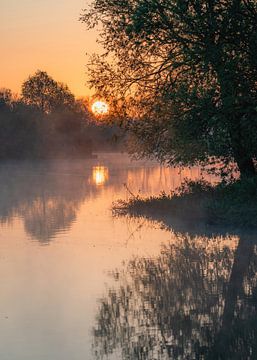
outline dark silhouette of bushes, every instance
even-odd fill
[[[56,158],[81,158],[91,156],[93,151],[117,149],[119,148],[120,137],[116,134],[120,132],[117,127],[101,124],[97,124],[87,108],[85,101],[76,99],[65,84],[55,82],[46,72],[37,71],[35,75],[30,77],[22,86],[22,96],[19,98],[15,98],[9,89],[0,89],[0,159],[28,159],[39,158],[43,159]]]
[[[80,114],[70,111],[60,111],[50,114],[44,114],[34,107],[20,102],[10,105],[0,106],[0,159],[40,158],[81,156],[90,155],[92,152],[91,140],[87,136],[83,118]]]

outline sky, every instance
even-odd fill
[[[87,31],[85,24],[78,21],[80,15],[82,11],[90,2],[90,0],[0,0],[0,28],[1,40],[0,47],[1,51],[0,56],[0,87],[10,88],[15,93],[20,93],[21,83],[37,70],[47,71],[55,80],[66,83],[70,89],[77,97],[91,95],[86,82],[87,78],[86,73],[87,53],[100,52],[100,47],[96,43],[97,34],[95,30],[91,31]]]

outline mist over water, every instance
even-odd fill
[[[76,160],[6,162],[0,165],[1,202],[0,207],[0,263],[1,285],[0,310],[0,356],[2,360],[41,360],[45,359],[66,360],[98,359],[108,357],[118,359],[256,359],[256,263],[256,242],[254,234],[224,232],[219,229],[198,231],[181,228],[168,230],[144,219],[112,218],[111,203],[120,198],[125,199],[130,196],[128,190],[134,194],[153,195],[172,190],[181,184],[185,177],[195,179],[201,176],[198,169],[184,169],[181,173],[176,169],[161,167],[156,162],[142,161],[131,161],[126,154],[98,154],[98,159]]]

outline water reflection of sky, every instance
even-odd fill
[[[108,167],[100,166],[94,166],[92,170],[92,175],[93,181],[95,184],[95,185],[99,186],[103,185],[108,181],[109,177],[109,171]]]
[[[112,193],[112,201],[122,198],[128,198],[131,192],[135,194],[157,194],[163,190],[168,192],[180,185],[184,178],[196,178],[200,176],[199,169],[185,169],[181,172],[177,169],[166,168],[150,162],[132,162],[124,155],[115,157],[102,155],[102,159],[79,161],[61,161],[28,163],[13,163],[0,166],[0,184],[2,191],[0,209],[0,219],[1,223],[10,222],[15,216],[23,221],[25,229],[28,235],[46,245],[60,233],[69,231],[76,219],[82,205],[87,201],[101,196],[102,207],[111,207],[109,197]]]
[[[75,360],[94,359],[108,354],[110,359],[250,359],[256,359],[257,328],[256,323],[256,245],[255,234],[218,229],[188,228],[169,222],[172,231],[160,229],[157,224],[150,224],[143,219],[112,218],[110,209],[112,201],[130,196],[124,184],[134,193],[157,194],[162,190],[168,191],[178,186],[185,177],[195,178],[199,176],[198,169],[186,169],[181,172],[146,162],[131,162],[127,157],[103,154],[97,159],[70,162],[62,161],[47,163],[11,163],[0,166],[1,201],[0,206],[0,264],[1,284],[0,311],[0,349],[1,359],[8,360],[52,359],[59,360]]]
[[[114,271],[112,275],[116,282],[115,286],[109,288],[105,296],[101,298],[94,329],[94,348],[97,360],[114,354],[121,359],[147,359],[151,360],[174,359],[256,359],[257,327],[256,323],[257,309],[257,282],[256,278],[257,266],[257,244],[256,237],[248,234],[233,238],[216,236],[208,237],[174,234],[173,242],[163,245],[158,255],[153,258],[139,256],[132,259],[125,265]]]

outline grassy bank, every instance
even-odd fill
[[[195,222],[201,222],[210,225],[215,225],[245,227],[257,227],[257,178],[250,178],[228,184],[221,183],[214,186],[202,180],[195,182],[186,182],[172,194],[161,193],[159,196],[146,198],[139,196],[133,196],[127,201],[119,200],[113,204],[113,214],[118,215],[144,216],[154,220],[160,220],[177,219]]]

